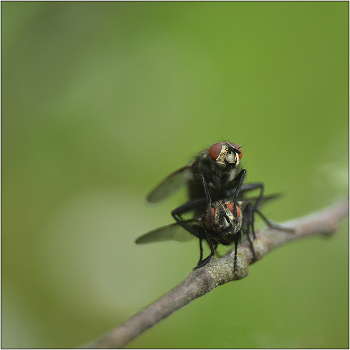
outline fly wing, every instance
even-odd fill
[[[279,193],[271,195],[263,196],[260,201],[260,205],[265,204],[265,203],[271,201],[269,200],[281,198],[284,196],[280,193]],[[250,198],[246,198],[241,201],[244,203],[245,205],[245,203],[257,201],[260,198],[258,197],[252,197]]]
[[[250,191],[259,189],[260,183],[250,183],[248,184],[243,184],[239,192],[238,196],[238,200],[244,203],[256,201],[259,199],[259,195],[258,197],[248,197],[248,192]],[[282,198],[284,194],[280,193],[276,193],[278,194],[269,195],[265,196],[265,194],[261,199],[260,204],[264,204],[266,202],[270,201],[271,199],[275,199]],[[225,191],[225,198],[233,198],[234,194],[235,194],[236,188],[229,188],[231,189]]]
[[[135,244],[146,244],[156,242],[166,241],[173,240],[180,242],[186,242],[191,240],[196,237],[186,230],[180,225],[177,223],[175,223],[170,225],[164,226],[157,229],[151,231],[143,235],[136,239]],[[193,220],[186,222],[192,226],[193,226]]]
[[[160,201],[164,199],[173,193],[186,183],[190,176],[189,165],[180,169],[174,173],[169,176],[162,182],[152,191],[150,193],[147,197],[147,201],[154,203]]]

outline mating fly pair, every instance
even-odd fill
[[[195,237],[199,237],[200,247],[200,258],[196,268],[206,265],[215,254],[218,244],[227,245],[235,244],[234,270],[237,270],[237,247],[243,234],[246,234],[251,245],[254,259],[255,257],[253,246],[250,234],[255,238],[254,223],[254,214],[258,213],[268,225],[273,226],[258,209],[260,203],[278,196],[263,197],[263,183],[243,184],[246,173],[246,169],[241,169],[240,161],[242,157],[241,147],[234,143],[220,142],[212,145],[201,153],[185,167],[180,169],[168,177],[157,187],[153,190],[147,198],[149,202],[157,202],[167,197],[183,185],[187,184],[189,201],[172,211],[172,215],[176,221],[176,223],[150,231],[136,240],[136,244],[144,244],[159,241],[171,240],[182,241],[187,241]],[[210,254],[207,258],[203,259],[202,239],[208,243],[210,250]],[[260,195],[256,198],[245,198],[246,192],[260,188]],[[193,210],[194,215],[192,219],[184,220],[182,215]]]

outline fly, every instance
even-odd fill
[[[148,195],[147,200],[154,203],[163,200],[184,185],[187,184],[189,199],[201,198],[205,197],[205,192],[202,183],[201,174],[204,178],[213,201],[227,197],[229,197],[225,191],[237,187],[240,177],[244,177],[245,172],[242,173],[240,162],[242,155],[241,147],[234,143],[226,142],[220,142],[212,145],[207,149],[198,154],[198,156],[186,166],[173,173],[164,180]]]
[[[212,204],[211,213],[207,212],[197,216],[195,218],[183,221],[187,227],[186,229],[177,222],[151,231],[137,238],[135,244],[146,244],[156,242],[172,240],[180,242],[186,242],[199,237],[200,257],[198,262],[196,268],[206,265],[215,254],[218,244],[229,245],[240,240],[242,233],[242,229],[243,217],[241,207],[242,203],[239,201],[236,209],[237,217],[234,217],[233,203],[225,200],[220,200]],[[210,255],[203,260],[203,250],[202,241],[206,241],[210,249]],[[212,216],[213,222],[211,222],[210,216]]]
[[[262,217],[269,226],[275,227],[260,211],[256,206],[257,201],[261,204],[271,199],[279,197],[279,195],[273,195],[271,196],[246,199],[242,201],[238,201],[235,208],[233,201],[224,199],[213,202],[209,199],[211,209],[190,219],[182,221],[188,226],[185,228],[177,222],[151,231],[137,238],[135,244],[146,244],[156,242],[172,240],[182,242],[190,241],[196,237],[199,238],[200,254],[200,258],[196,268],[202,267],[207,264],[216,252],[218,244],[227,245],[235,244],[234,266],[234,270],[237,271],[237,249],[243,235],[246,234],[251,246],[253,254],[253,259],[255,259],[255,254],[252,239],[255,239],[254,218],[255,211]],[[202,241],[206,241],[210,249],[210,255],[203,260],[203,250]]]
[[[150,202],[157,202],[164,199],[173,193],[181,187],[187,184],[187,189],[189,200],[188,202],[173,210],[171,213],[175,220],[183,227],[191,232],[191,228],[181,217],[182,214],[193,210],[196,216],[207,210],[209,203],[207,193],[214,202],[223,199],[233,197],[234,209],[237,205],[239,191],[246,192],[257,188],[261,189],[260,200],[263,195],[263,183],[257,183],[246,185],[242,185],[246,174],[246,170],[241,168],[242,150],[238,144],[230,142],[219,142],[213,144],[207,149],[203,151],[192,161],[187,166],[180,169],[169,176],[148,195],[147,200]],[[256,207],[260,204],[257,200]]]
[[[280,228],[272,224],[260,211],[258,206],[267,200],[278,196],[263,197],[264,184],[260,183],[243,184],[247,170],[242,169],[241,162],[243,153],[241,147],[235,143],[227,142],[219,142],[213,144],[207,149],[199,153],[197,157],[186,166],[171,174],[150,193],[146,199],[150,202],[157,202],[163,200],[181,187],[187,185],[189,201],[175,209],[171,213],[177,223],[151,231],[135,240],[137,244],[142,244],[167,240],[186,241],[194,237],[198,237],[200,242],[200,257],[197,267],[205,266],[215,254],[218,244],[227,245],[235,244],[235,254],[234,269],[237,270],[237,248],[243,234],[247,234],[255,261],[255,254],[251,236],[255,240],[254,219],[257,212],[270,227]],[[203,239],[209,244],[210,254],[207,258],[203,259],[203,252],[202,243]],[[259,188],[261,192],[257,198],[246,198],[246,193]],[[193,219],[185,220],[181,215],[193,211]]]

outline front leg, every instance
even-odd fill
[[[255,210],[259,215],[265,222],[270,228],[275,229],[282,230],[282,231],[294,233],[295,231],[294,229],[286,227],[281,226],[277,224],[272,223],[271,221],[267,219],[265,215],[263,215],[259,209],[255,209]]]
[[[211,226],[214,227],[214,221],[212,215],[212,203],[209,191],[203,174],[200,174],[200,176],[204,189],[206,197],[207,203],[207,213],[208,213]]]
[[[194,235],[199,238],[202,238],[202,235],[188,226],[182,219],[180,215],[192,210],[198,206],[205,203],[206,199],[204,198],[198,198],[192,200],[177,208],[172,211],[171,214],[178,224],[182,226],[185,229]]]
[[[235,246],[234,263],[234,272],[236,272],[238,271],[237,260],[237,252],[238,246],[241,240],[242,232],[242,230],[238,231],[240,232],[237,232],[235,239]]]
[[[238,179],[238,184],[234,193],[234,200],[233,205],[234,203],[233,209],[233,213],[235,218],[239,217],[238,216],[237,211],[237,204],[239,191],[240,191],[243,184],[244,179],[246,175],[246,171],[247,170],[243,169],[242,170],[237,177]]]

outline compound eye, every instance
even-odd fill
[[[226,204],[227,207],[231,212],[233,215],[233,203],[230,202]],[[240,209],[237,205],[236,207],[237,211],[237,218],[239,218],[241,214]]]
[[[222,143],[214,143],[214,144],[210,146],[209,151],[209,155],[212,160],[216,160],[219,156],[222,149]]]
[[[233,203],[230,202],[226,204],[226,206],[231,212],[232,214],[233,212]]]
[[[243,158],[242,157],[242,151],[241,147],[237,144],[235,143],[231,143],[230,141],[231,146],[232,146],[240,152],[238,155],[239,159]]]
[[[206,218],[206,220],[209,226],[211,226],[211,223],[209,213],[207,213]],[[214,208],[211,208],[212,219],[213,217],[214,219],[214,212],[215,212]]]

